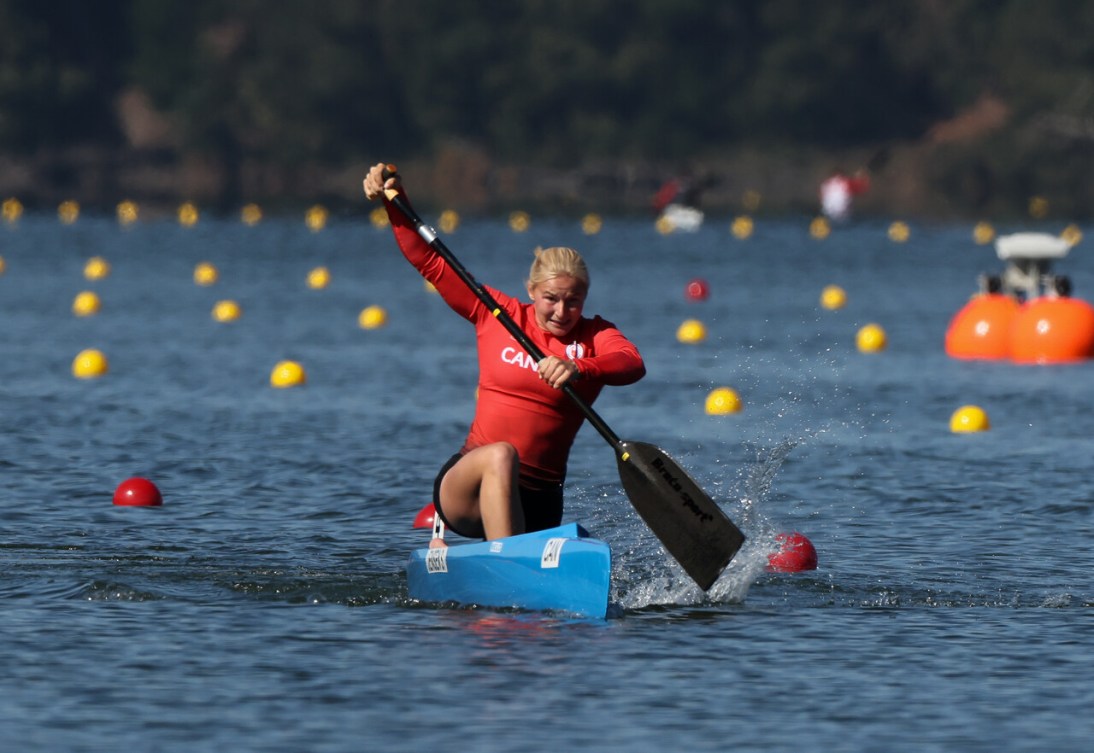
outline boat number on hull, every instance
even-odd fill
[[[426,560],[426,565],[427,573],[448,573],[447,562],[447,547],[429,548]]]
[[[565,538],[550,538],[545,545],[541,557],[541,568],[545,569],[550,568],[557,568],[559,565],[561,550],[566,540]]]

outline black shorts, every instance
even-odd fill
[[[561,524],[563,512],[563,484],[551,484],[533,489],[521,482],[518,488],[525,521],[525,532],[532,532],[555,527]],[[483,538],[481,534],[469,535],[454,527],[444,515],[439,502],[440,487],[443,477],[454,464],[462,457],[464,453],[456,453],[441,468],[434,481],[433,502],[436,513],[444,523],[446,527],[459,535],[470,538]]]

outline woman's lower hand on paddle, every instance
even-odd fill
[[[385,189],[397,188],[399,184],[399,179],[397,175],[392,175],[385,180],[384,173],[388,166],[386,163],[378,163],[371,167],[363,182],[364,192],[369,201],[373,201],[382,196]]]
[[[578,378],[579,374],[578,368],[574,362],[562,359],[555,356],[548,356],[539,361],[537,370],[540,378],[553,388],[559,389],[570,380]]]

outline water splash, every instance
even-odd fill
[[[613,590],[611,602],[624,610],[636,610],[665,605],[693,605],[708,602],[723,604],[738,604],[744,601],[752,585],[765,574],[769,554],[776,549],[777,527],[764,512],[764,505],[772,494],[777,473],[801,439],[784,439],[771,449],[755,448],[755,461],[745,466],[734,483],[726,484],[724,480],[708,483],[709,488],[724,488],[721,493],[726,500],[722,504],[747,537],[746,542],[711,589],[704,594],[665,550],[637,516],[616,517],[613,535]],[[598,505],[592,518],[599,526],[605,505]]]

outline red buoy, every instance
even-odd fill
[[[431,502],[425,505],[418,513],[414,519],[413,528],[432,528],[434,524],[435,514],[434,504]]]
[[[1085,301],[1066,297],[1041,297],[1032,300],[1021,307],[1016,315],[1012,326],[1011,345],[1011,357],[1016,363],[1033,364],[1073,363],[1094,357],[1094,307]]]
[[[950,357],[970,360],[977,359],[992,360],[1009,358],[1011,349],[1011,327],[1020,306],[1012,296],[1000,294],[986,294],[973,297],[952,319],[945,336],[945,351]]]
[[[801,533],[780,533],[775,537],[780,546],[779,550],[770,554],[768,560],[767,570],[773,572],[797,572],[816,569],[818,564],[817,552],[810,540]]]
[[[156,485],[147,479],[139,477],[132,477],[119,484],[114,493],[113,504],[121,506],[157,506],[162,505],[162,496]]]
[[[685,290],[685,294],[688,300],[695,301],[705,301],[709,296],[710,292],[709,287],[706,281],[700,278],[697,278],[690,281],[687,285]]]

